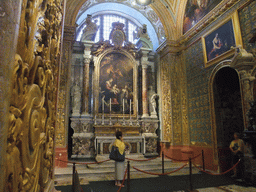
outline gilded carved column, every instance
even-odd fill
[[[5,70],[4,75],[8,75],[5,86],[8,91],[5,105],[4,106],[8,111],[4,113],[1,119],[8,120],[8,125],[0,126],[7,131],[7,139],[5,144],[1,144],[1,148],[7,146],[5,149],[5,154],[1,154],[1,160],[6,157],[7,163],[4,170],[1,169],[0,181],[6,184],[0,183],[5,189],[0,191],[12,192],[25,191],[53,191],[54,185],[54,150],[56,127],[56,109],[60,54],[60,46],[62,39],[62,25],[65,2],[60,0],[52,2],[45,1],[43,6],[39,1],[10,1],[6,0],[4,4],[0,3],[0,29],[4,31],[5,35],[1,35],[1,43],[5,43],[4,48],[6,59],[1,57]],[[6,17],[7,23],[1,21],[1,17]]]
[[[63,160],[67,160],[68,156],[67,155],[68,151],[67,150],[67,140],[69,111],[70,85],[69,87],[70,82],[69,80],[70,75],[71,61],[72,47],[75,35],[75,31],[76,27],[74,26],[65,26],[64,29],[63,47],[62,48],[61,63],[59,83],[58,98],[57,104],[56,135],[56,154],[55,152],[56,158]],[[68,164],[61,162],[56,162],[56,165],[61,166],[65,166]]]
[[[147,69],[148,65],[146,64],[142,64],[142,103],[143,111],[142,118],[144,118],[149,117],[148,112],[148,105],[147,90]]]

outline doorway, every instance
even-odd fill
[[[244,130],[244,126],[242,108],[240,88],[239,78],[237,72],[232,68],[228,67],[224,67],[217,72],[215,76],[213,84],[214,96],[214,103],[216,122],[216,131],[217,141],[218,157],[220,169],[221,173],[227,170],[231,167],[231,152],[229,148],[230,143],[233,139],[234,132],[240,132],[240,133]]]

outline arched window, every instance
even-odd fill
[[[96,23],[99,27],[98,31],[95,38],[95,42],[97,42],[102,39],[105,40],[109,40],[110,33],[112,29],[112,23],[115,22],[119,22],[124,24],[125,26],[124,30],[126,35],[127,41],[134,43],[136,43],[136,39],[135,39],[133,34],[137,27],[142,27],[140,26],[130,19],[126,17],[116,14],[101,14],[103,15],[99,15],[92,17],[92,21]],[[78,29],[77,41],[80,41],[83,33],[83,31],[86,26],[86,25],[84,22]]]

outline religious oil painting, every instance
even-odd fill
[[[99,94],[99,112],[109,113],[114,114],[126,114],[133,113],[131,106],[134,100],[133,95],[133,76],[134,70],[132,61],[125,55],[121,53],[114,53],[112,52],[103,57],[100,63]]]
[[[212,32],[212,33],[205,37],[205,41],[207,61],[211,60],[221,55],[227,51],[230,50],[231,46],[235,47],[235,40],[233,28],[232,24],[232,20],[230,20],[222,26],[216,30]]]
[[[203,45],[204,51],[204,58],[206,66],[210,66],[210,65],[220,61],[233,55],[235,51],[232,47],[242,46],[241,34],[240,29],[237,12],[234,15],[226,20],[215,27],[204,36],[202,38]]]
[[[220,0],[188,0],[186,7],[184,19],[183,28],[183,32],[184,34],[195,25],[207,14],[216,6],[222,1]]]

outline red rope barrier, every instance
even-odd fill
[[[180,160],[169,157],[170,156],[165,155],[165,157],[167,157],[169,159],[176,161],[189,161],[189,159],[185,160]],[[190,159],[192,160],[200,156],[202,154],[198,154],[198,155]]]
[[[159,157],[158,155],[158,157],[147,159],[136,159],[126,158],[127,160],[136,161],[148,161],[153,160]]]
[[[123,180],[120,187],[119,188],[117,192],[120,192],[125,180],[128,169],[126,169]]]
[[[179,168],[173,171],[168,172],[164,173],[160,173],[160,174],[159,173],[155,173],[144,171],[135,167],[133,167],[134,169],[140,172],[147,174],[153,175],[167,175],[178,171],[185,167],[187,164],[188,163],[185,164]]]
[[[88,163],[84,162],[68,161],[61,160],[57,158],[56,159],[56,160],[67,163],[71,163],[74,164],[72,163],[78,164],[82,164],[86,165],[91,164],[98,164],[109,161],[111,160],[109,159],[97,162],[92,162]]]
[[[211,175],[223,175],[229,172],[235,168],[241,160],[239,158],[239,161],[232,167],[228,170],[222,173],[212,173],[204,170],[199,167],[193,163],[193,165],[201,171]]]

